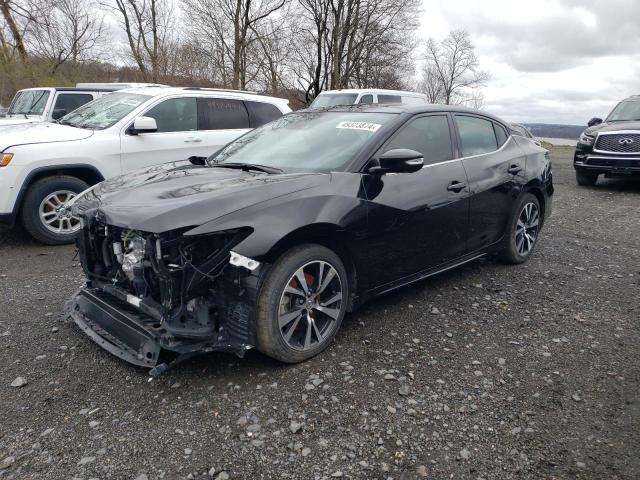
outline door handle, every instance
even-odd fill
[[[457,181],[452,181],[447,188],[448,191],[452,191],[456,193],[458,193],[468,186],[465,183]]]
[[[188,137],[183,141],[186,143],[197,143],[202,142],[202,139],[199,137]]]
[[[508,173],[515,175],[522,171],[522,167],[518,166],[520,165],[511,165],[508,170]]]

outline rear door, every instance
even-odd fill
[[[419,172],[382,175],[363,175],[363,182],[369,206],[369,223],[371,235],[366,246],[370,255],[371,281],[378,286],[448,262],[464,255],[466,251],[466,234],[468,218],[468,192],[466,175],[461,161],[455,158],[449,116],[444,113],[416,117],[408,121],[382,149],[380,153],[393,149],[406,148],[422,152],[425,165]]]
[[[468,251],[472,252],[495,243],[501,239],[510,218],[512,206],[524,182],[525,162],[526,158],[516,142],[509,136],[500,124],[485,117],[467,114],[456,114],[454,115],[462,161],[468,177],[471,192],[468,243]]]
[[[121,135],[121,163],[123,173],[152,165],[185,159],[193,155],[202,155],[210,149],[199,150],[198,146],[203,143],[197,130],[198,122],[196,97],[181,96],[164,99],[147,110],[140,115],[155,118],[158,128],[157,132],[132,135],[126,129]]]
[[[197,147],[202,156],[208,156],[250,130],[251,126],[249,112],[242,99],[236,98],[205,96],[198,98],[198,126],[200,142]]]

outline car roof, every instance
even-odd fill
[[[110,92],[117,91],[123,89],[122,87],[109,87],[105,86],[95,87],[90,87],[37,87],[21,89],[18,91],[31,91],[44,90],[66,92]]]
[[[507,122],[495,116],[485,112],[461,106],[454,105],[430,104],[423,104],[412,105],[398,104],[370,104],[340,105],[316,109],[300,110],[303,112],[364,112],[377,113],[406,114],[413,115],[425,113],[436,113],[445,112],[464,113],[483,116],[499,123],[506,127],[509,126]]]
[[[188,94],[190,92],[205,96],[208,95],[219,97],[240,98],[247,100],[252,100],[273,103],[288,104],[289,100],[281,98],[261,95],[255,92],[236,90],[220,89],[193,87],[175,87],[153,86],[145,86],[140,87],[118,90],[118,92],[132,93],[148,95],[155,97],[162,96],[167,96],[182,93]]]
[[[426,95],[422,93],[410,91],[384,89],[369,88],[365,89],[346,89],[326,90],[320,93],[318,96],[327,94],[344,93],[379,93],[388,94],[403,95],[418,96],[425,97]]]

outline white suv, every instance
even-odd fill
[[[396,90],[376,89],[343,89],[339,90],[329,90],[321,92],[314,100],[309,108],[323,108],[340,105],[363,104],[389,104],[396,103],[412,105],[429,103],[426,95],[416,92]]]
[[[288,100],[235,91],[151,86],[124,90],[108,94],[81,107],[54,123],[37,123],[0,128],[0,222],[13,225],[18,219],[32,236],[44,244],[70,243],[81,224],[71,214],[64,204],[90,186],[108,178],[152,165],[184,159],[191,156],[207,156],[251,129],[275,119],[290,111]]]

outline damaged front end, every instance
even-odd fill
[[[103,348],[132,364],[153,368],[152,373],[159,373],[172,364],[196,354],[217,351],[234,352],[240,356],[255,344],[254,309],[261,265],[254,260],[241,262],[231,249],[250,234],[249,228],[204,235],[187,235],[189,228],[163,233],[149,233],[110,225],[86,214],[83,218],[84,226],[76,241],[81,261],[88,283],[68,301],[65,308],[67,313],[84,332]]]

